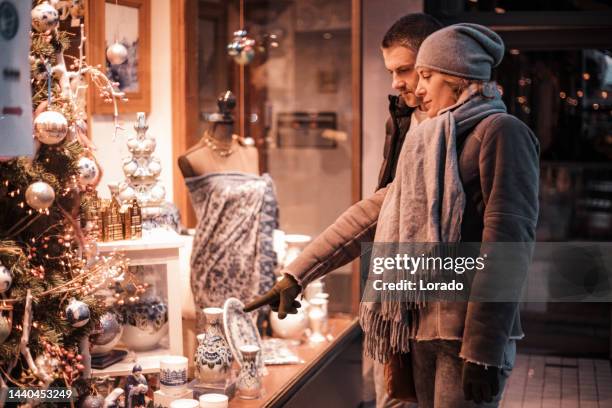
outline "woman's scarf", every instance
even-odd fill
[[[506,112],[506,108],[494,83],[488,83],[479,91],[474,83],[462,95],[457,103],[441,112],[435,117],[424,121],[407,135],[399,158],[395,178],[386,195],[378,218],[373,256],[378,256],[382,253],[394,257],[393,251],[405,243],[415,248],[421,245],[433,247],[438,243],[455,243],[460,241],[461,225],[465,202],[465,195],[460,178],[456,142],[458,136],[472,130],[478,123],[491,114]],[[409,338],[414,337],[418,324],[418,308],[425,306],[422,295],[418,290],[392,294],[388,292],[377,293],[375,302],[371,283],[381,276],[374,275],[370,266],[368,282],[360,308],[360,322],[365,334],[365,353],[384,363],[392,353],[409,351]],[[395,273],[393,282],[401,278]]]

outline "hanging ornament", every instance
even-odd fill
[[[82,185],[94,184],[99,175],[99,170],[97,165],[95,161],[87,157],[81,157],[78,162],[79,176],[79,180]]]
[[[91,350],[91,355],[103,355],[109,353],[119,340],[123,331],[123,327],[119,322],[116,315],[110,312],[106,312],[100,319],[100,325],[90,338],[90,342],[93,346]]]
[[[52,205],[55,198],[55,193],[52,187],[48,184],[44,182],[40,181],[31,184],[27,189],[25,194],[25,198],[28,205],[33,208],[37,210],[43,210],[47,209]]]
[[[39,114],[34,121],[34,126],[36,138],[42,143],[49,145],[53,145],[59,143],[66,137],[68,130],[68,123],[65,117],[60,112],[48,110]]]
[[[12,330],[12,319],[13,307],[12,305],[0,304],[0,345],[3,344],[10,334]]]
[[[128,56],[128,51],[126,47],[122,44],[118,42],[116,42],[109,46],[106,51],[106,56],[111,65],[118,65],[123,64],[127,60]]]
[[[247,65],[254,59],[255,53],[255,40],[248,37],[246,30],[241,30],[234,32],[234,37],[231,43],[228,44],[227,49],[228,54],[233,57],[236,63],[243,65]]]
[[[32,27],[38,32],[46,32],[53,29],[57,27],[59,23],[59,15],[57,10],[47,1],[45,1],[32,9],[31,13]]]
[[[1,294],[7,291],[10,287],[12,283],[12,276],[8,268],[7,269],[4,265],[0,264],[0,294]]]
[[[88,305],[81,301],[75,300],[77,299],[72,299],[69,304],[65,309],[66,317],[68,321],[73,327],[78,328],[82,327],[87,324],[90,318],[90,311]]]

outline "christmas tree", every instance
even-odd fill
[[[79,56],[70,60],[63,54],[74,37],[59,29],[60,15],[70,15],[74,21],[83,17],[83,2],[63,2],[33,1],[32,6],[32,24],[30,54],[32,108],[34,120],[33,127],[36,147],[34,157],[3,158],[0,162],[0,392],[0,407],[8,387],[42,386],[70,387],[79,379],[88,376],[87,338],[105,311],[104,303],[94,296],[97,289],[122,272],[122,259],[96,257],[95,242],[81,229],[79,214],[84,213],[102,173],[93,154],[94,147],[88,139],[85,106],[88,79],[100,88],[102,96],[114,102],[123,96],[99,69],[87,65],[83,56],[84,32],[80,24]],[[54,5],[65,6],[71,4],[69,10],[56,10]]]

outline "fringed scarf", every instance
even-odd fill
[[[463,135],[489,115],[507,111],[494,83],[487,83],[479,93],[473,84],[462,96],[456,104],[440,112],[436,117],[424,121],[407,135],[399,158],[395,178],[388,191],[380,211],[374,243],[413,243],[433,246],[437,243],[454,243],[460,241],[461,226],[465,202],[465,195],[460,178],[456,145],[457,135]],[[422,301],[422,294],[417,291],[403,291],[399,301],[398,294],[380,293],[380,301],[373,302],[365,295],[360,307],[360,322],[365,334],[365,348],[368,355],[384,363],[393,353],[409,351],[409,339],[415,336],[418,325],[418,309],[426,306]],[[381,277],[373,277],[371,267],[369,283]],[[393,256],[387,245],[383,252]]]

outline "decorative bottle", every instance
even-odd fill
[[[195,356],[195,363],[197,372],[201,383],[205,385],[217,385],[224,384],[230,375],[231,364],[233,359],[229,346],[223,334],[221,324],[222,309],[218,308],[205,308],[203,311],[206,318],[207,326],[204,333],[197,335],[198,345]]]
[[[253,345],[242,345],[239,350],[242,355],[243,363],[240,370],[237,382],[237,386],[240,398],[245,399],[256,399],[260,397],[262,384],[261,381],[261,374],[258,369],[257,364],[257,357],[260,351],[260,347]]]

